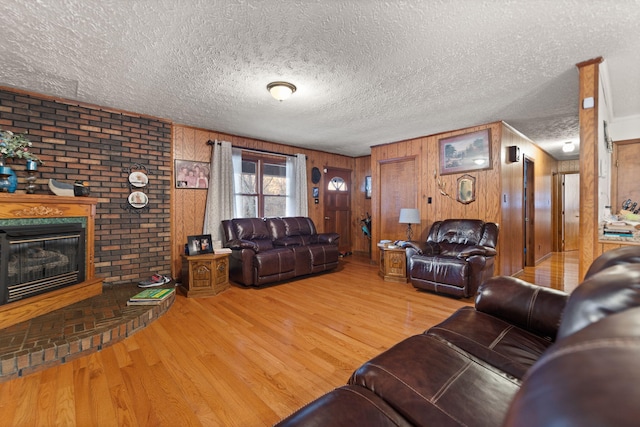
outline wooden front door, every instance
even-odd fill
[[[351,171],[346,169],[328,168],[325,174],[324,203],[324,217],[325,221],[324,228],[324,232],[334,232],[340,234],[339,245],[339,250],[343,255],[351,252],[350,214],[351,210],[350,204],[351,194]]]

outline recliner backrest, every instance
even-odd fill
[[[491,230],[485,231],[485,224],[482,220],[462,219],[447,219],[449,220],[437,221],[433,223],[426,242],[445,243],[471,245],[479,245],[483,241],[490,243],[497,239],[497,232],[494,234]],[[494,223],[495,230],[497,231],[497,227]],[[485,246],[491,246],[489,243]]]
[[[596,273],[612,266],[619,265],[640,263],[640,246],[632,245],[630,246],[625,246],[605,252],[596,258],[592,263],[585,275],[586,280]]]
[[[558,340],[568,336],[614,313],[621,312],[634,307],[640,307],[640,264],[624,264],[607,268],[593,275],[578,286],[570,295],[563,313],[557,336]]]

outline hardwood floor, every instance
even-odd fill
[[[523,273],[516,276],[528,282],[557,289],[569,293],[573,291],[579,284],[578,270],[579,268],[579,255],[578,251],[572,251],[568,252],[563,252],[553,253],[546,259],[535,267],[525,267]]]
[[[261,289],[232,288],[212,298],[190,299],[179,296],[169,312],[135,335],[93,354],[0,385],[0,425],[129,426],[270,426],[303,405],[338,386],[343,385],[359,365],[408,336],[419,333],[444,319],[459,307],[472,304],[472,300],[457,300],[415,290],[410,284],[384,282],[377,276],[377,267],[363,259],[348,257],[342,260],[338,271]],[[549,267],[549,274],[526,271],[538,284],[557,287],[557,267]],[[555,264],[553,257],[544,263]]]

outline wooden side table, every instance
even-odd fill
[[[182,274],[182,283],[179,289],[182,293],[188,297],[205,297],[217,295],[230,287],[229,280],[229,254],[205,254],[191,256],[183,255]]]
[[[406,258],[406,251],[402,248],[394,248],[380,247],[380,261],[379,265],[380,267],[379,274],[383,279],[385,281],[403,283],[407,283]]]

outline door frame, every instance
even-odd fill
[[[535,252],[535,162],[529,157],[525,155],[523,159],[523,213],[522,221],[524,233],[523,249],[524,255],[524,267],[529,266],[535,266],[536,259]]]

